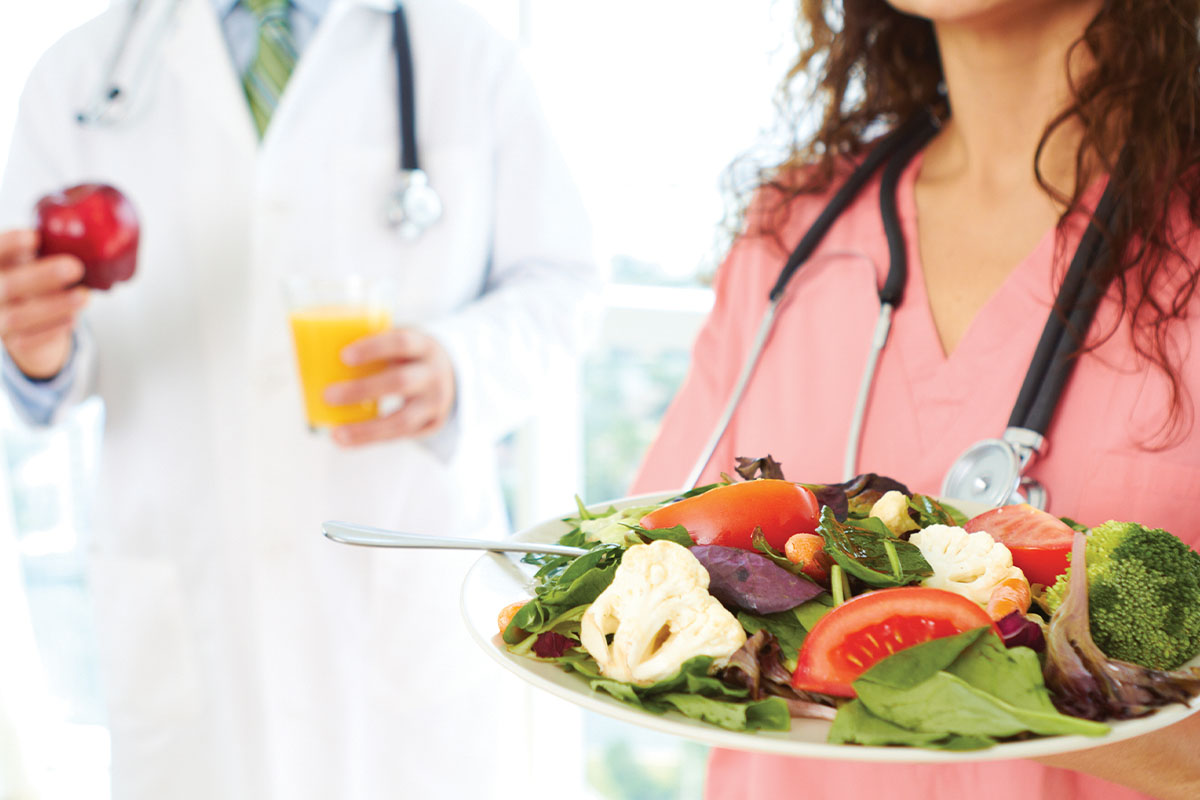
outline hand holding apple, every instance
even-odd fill
[[[72,333],[80,313],[87,301],[90,290],[80,284],[85,268],[78,258],[66,254],[38,258],[39,237],[34,230],[11,230],[0,233],[0,338],[16,366],[29,377],[40,379],[50,378],[61,370],[70,354]]]
[[[36,204],[38,229],[41,239],[39,255],[71,254],[83,261],[85,270],[82,283],[89,287],[108,290],[117,282],[131,279],[135,273],[139,232],[139,224],[135,210],[127,198],[115,188],[104,184],[81,184],[44,196]]]

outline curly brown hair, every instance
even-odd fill
[[[1194,410],[1179,375],[1180,363],[1169,336],[1172,325],[1187,318],[1200,278],[1200,267],[1185,256],[1186,241],[1200,226],[1200,21],[1200,0],[1107,0],[1066,57],[1071,64],[1075,48],[1088,48],[1094,67],[1085,75],[1070,75],[1071,101],[1044,129],[1032,166],[1040,187],[1066,209],[1058,221],[1061,232],[1097,168],[1110,174],[1126,210],[1107,231],[1115,257],[1099,266],[1095,278],[1111,288],[1130,327],[1134,351],[1170,380],[1170,409],[1149,447],[1165,447],[1178,441],[1194,423]],[[782,109],[795,122],[799,116],[789,112],[797,100],[822,113],[814,133],[800,134],[795,127],[789,156],[758,176],[756,189],[768,188],[777,200],[750,232],[777,233],[795,196],[826,191],[843,173],[847,161],[863,153],[877,137],[925,107],[948,114],[937,42],[930,21],[898,12],[883,0],[801,0],[797,31],[803,49],[781,85]],[[1052,187],[1041,172],[1043,150],[1054,131],[1070,121],[1082,130],[1073,193],[1068,197]],[[1116,328],[1092,334],[1085,349],[1092,349],[1114,334]],[[1132,169],[1113,169],[1123,151]]]

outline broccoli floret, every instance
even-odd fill
[[[1161,529],[1147,529],[1135,523],[1110,521],[1092,529],[1087,537],[1086,552],[1091,633],[1097,645],[1108,657],[1168,671],[1178,668],[1200,652],[1200,555],[1177,537]],[[1070,568],[1047,591],[1045,601],[1052,612],[1063,602]]]

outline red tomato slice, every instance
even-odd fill
[[[1026,504],[1014,504],[991,509],[969,520],[964,527],[969,532],[986,531],[995,540],[1005,545],[1012,554],[1014,565],[1021,569],[1030,583],[1038,583],[1049,586],[1068,566],[1068,556],[1074,540],[1074,530],[1055,516]]]
[[[806,488],[788,481],[771,479],[759,479],[722,486],[660,508],[644,516],[639,523],[645,529],[667,528],[682,525],[697,544],[730,546],[753,550],[752,537],[755,528],[760,528],[771,546],[782,553],[788,538],[797,533],[814,533],[819,521],[819,504],[814,494]]]
[[[945,590],[923,587],[901,587],[875,591],[856,596],[829,612],[816,623],[804,641],[798,656],[798,664],[792,678],[792,685],[798,689],[842,697],[854,697],[853,681],[869,668],[890,654],[933,639],[949,636],[982,626],[995,626],[981,606],[962,596]]]

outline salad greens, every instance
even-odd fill
[[[870,586],[879,588],[902,586],[917,582],[922,578],[933,574],[933,570],[916,546],[904,540],[894,537],[884,524],[875,517],[841,523],[827,506],[822,509],[820,525],[816,531],[826,539],[826,551],[846,572]]]
[[[786,703],[780,698],[770,697],[759,700],[748,699],[749,690],[732,686],[710,674],[713,660],[704,656],[696,657],[684,663],[676,674],[649,686],[640,686],[604,678],[595,667],[595,662],[576,654],[561,660],[563,664],[587,677],[592,688],[604,691],[619,699],[655,713],[663,713],[673,709],[689,717],[734,730],[787,730],[790,725],[790,715]]]
[[[878,745],[907,745],[956,750],[990,746],[999,740],[1027,733],[1042,735],[1104,735],[1109,729],[1107,725],[1060,714],[1054,707],[1044,686],[1038,656],[1026,647],[1008,649],[986,628],[979,628],[954,636],[936,639],[900,651],[871,667],[853,684],[858,696],[841,707],[830,731],[830,742]]]
[[[795,670],[799,651],[808,632],[816,622],[834,606],[830,594],[822,593],[811,600],[791,609],[769,614],[756,614],[745,611],[738,611],[738,619],[749,634],[764,630],[774,636],[781,650],[783,663],[789,673]]]
[[[536,596],[516,613],[502,635],[507,644],[517,644],[523,637],[522,633],[537,634],[552,630],[566,634],[568,631],[558,630],[565,616],[569,617],[577,611],[573,633],[578,636],[578,618],[611,582],[624,550],[616,545],[599,545],[590,552],[575,558],[558,556],[548,561],[535,575],[537,583]]]
[[[1101,736],[1110,729],[1099,719],[1132,717],[1169,702],[1185,702],[1200,692],[1200,670],[1157,671],[1108,660],[1090,638],[1086,571],[1083,535],[1077,534],[1072,580],[1062,579],[1056,589],[1061,607],[1048,626],[1036,615],[1014,612],[1001,621],[1004,641],[987,626],[929,641],[888,654],[852,681],[856,698],[844,699],[794,689],[791,681],[806,639],[828,612],[852,594],[918,584],[934,570],[901,528],[870,515],[873,504],[888,491],[902,491],[908,505],[891,503],[902,522],[906,513],[917,529],[936,525],[963,526],[967,519],[960,511],[881,475],[867,474],[840,484],[807,484],[822,504],[816,530],[833,565],[831,578],[815,582],[787,557],[797,557],[790,541],[785,556],[757,528],[744,546],[695,545],[684,526],[648,529],[640,524],[645,515],[677,500],[701,494],[722,484],[700,487],[660,504],[593,512],[582,506],[560,543],[587,549],[581,556],[529,555],[523,561],[536,566],[534,598],[522,605],[501,633],[510,652],[552,663],[580,675],[591,688],[655,714],[671,711],[734,731],[789,730],[792,715],[831,719],[830,743],[964,750],[984,748],[1015,737],[1066,735]],[[661,540],[688,548],[708,573],[707,589],[735,618],[748,640],[727,659],[692,655],[672,675],[645,686],[604,676],[597,661],[581,643],[581,619],[612,583],[628,548]],[[744,479],[783,479],[780,464],[770,459],[739,459],[738,474]],[[674,630],[663,621],[646,622],[650,652]],[[1047,630],[1044,655],[1026,645],[1041,644],[1043,627]]]

